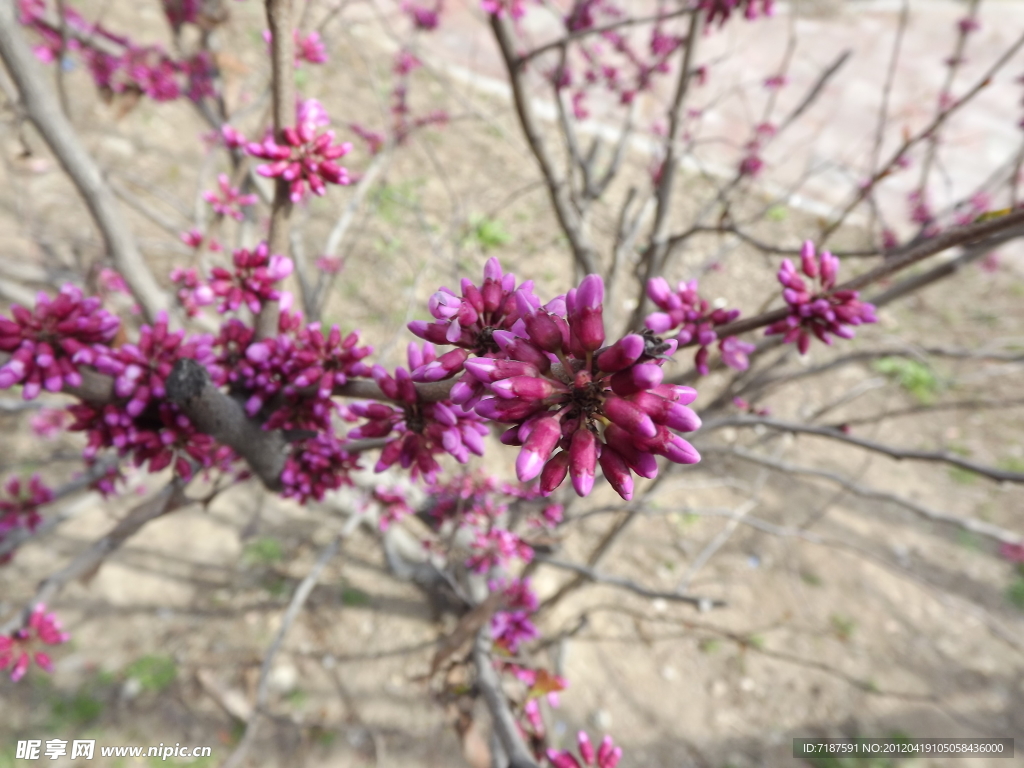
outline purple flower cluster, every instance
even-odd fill
[[[248,415],[254,416],[280,394],[283,398],[265,423],[266,428],[330,430],[332,415],[337,412],[337,406],[332,399],[334,388],[345,384],[350,377],[364,377],[371,375],[371,369],[361,361],[373,352],[371,347],[359,346],[358,331],[343,336],[338,326],[334,325],[325,333],[319,323],[308,324],[291,335],[285,333],[250,344],[252,332],[240,322],[225,328],[223,360],[229,382],[250,393],[245,405]],[[243,349],[244,356],[237,355]]]
[[[784,259],[777,278],[783,286],[783,297],[789,308],[789,315],[784,319],[768,326],[765,335],[784,334],[784,343],[796,342],[801,355],[807,352],[812,334],[826,344],[831,344],[831,334],[846,339],[854,338],[854,326],[877,321],[874,305],[858,300],[858,291],[834,290],[840,261],[827,250],[817,256],[813,242],[806,241],[801,251],[801,270],[806,277],[819,283],[820,290],[813,293],[789,259]]]
[[[157,472],[174,462],[175,472],[188,479],[192,474],[191,459],[204,467],[229,465],[234,458],[233,452],[197,430],[175,406],[165,401],[165,382],[177,360],[189,357],[204,365],[219,384],[225,376],[217,364],[210,335],[187,336],[183,330],[169,332],[167,316],[161,312],[153,326],[142,325],[138,342],[105,349],[97,353],[93,365],[100,372],[114,378],[113,401],[105,404],[81,403],[69,406],[68,410],[75,420],[68,430],[86,432],[87,444],[83,454],[87,461],[93,461],[102,448],[115,448],[121,456],[131,454],[136,467],[148,462],[150,472]]]
[[[539,637],[540,633],[528,616],[537,611],[539,602],[529,583],[529,579],[513,579],[507,583],[503,581],[489,583],[489,589],[493,592],[501,591],[505,599],[504,608],[495,613],[491,622],[491,635],[494,643],[512,655],[517,653],[521,645]]]
[[[377,365],[372,368],[372,377],[386,397],[394,401],[395,405],[380,403],[357,403],[348,407],[351,413],[368,421],[349,432],[349,438],[356,439],[385,437],[396,431],[396,436],[387,442],[375,467],[375,471],[379,472],[397,463],[405,469],[411,469],[413,477],[423,476],[428,483],[434,483],[441,467],[433,457],[441,453],[448,453],[461,463],[466,463],[470,453],[482,456],[484,448],[483,438],[488,432],[487,427],[477,415],[449,401],[427,402],[421,399],[410,374],[405,368],[398,367],[393,377],[381,366]],[[424,360],[423,353],[415,344],[409,344],[408,364],[414,368]]]
[[[748,20],[754,20],[762,16],[772,16],[774,12],[774,0],[699,0],[698,7],[706,13],[708,26],[718,21],[719,26],[724,25],[736,10],[742,9],[744,18]]]
[[[350,143],[335,144],[335,133],[331,129],[319,134],[318,129],[325,114],[321,105],[313,100],[308,100],[299,105],[297,125],[283,128],[283,143],[278,143],[270,134],[261,142],[252,142],[246,145],[246,151],[252,156],[270,161],[257,167],[257,173],[266,177],[279,177],[290,184],[290,200],[297,203],[304,199],[309,191],[318,196],[324,196],[327,182],[346,186],[351,182],[347,169],[334,162],[350,152],[352,147]]]
[[[328,59],[326,48],[318,32],[314,30],[304,37],[298,30],[293,30],[293,36],[295,47],[294,60],[296,67],[303,61],[313,64],[325,64]],[[272,41],[272,33],[268,30],[264,30],[263,38],[269,45]]]
[[[598,464],[612,487],[627,501],[633,494],[632,472],[647,478],[657,475],[656,454],[685,465],[701,460],[695,448],[670,430],[692,431],[700,427],[699,417],[686,406],[696,398],[696,392],[688,387],[663,385],[662,353],[675,351],[674,340],[649,351],[647,338],[634,333],[604,348],[603,282],[599,275],[590,275],[564,297],[541,307],[533,296],[521,290],[515,294],[520,317],[515,332],[495,331],[492,335],[506,357],[475,358],[466,361],[466,368],[492,395],[477,402],[475,411],[485,418],[515,425],[501,436],[504,443],[523,446],[516,463],[518,478],[525,483],[539,477],[541,493],[550,493],[569,476],[578,495],[587,496],[592,489]]]
[[[582,764],[572,753],[565,751],[547,750],[547,757],[554,768],[583,768],[583,766],[596,766],[596,768],[616,768],[622,758],[622,749],[615,746],[610,736],[605,736],[596,751],[585,731],[579,731],[578,736],[578,749]]]
[[[15,304],[11,306],[11,319],[0,316],[0,351],[11,353],[11,357],[0,369],[0,390],[21,383],[24,400],[34,399],[42,389],[53,392],[59,391],[65,386],[79,386],[82,380],[77,364],[95,364],[98,346],[110,342],[117,333],[120,322],[117,317],[103,309],[98,297],[85,298],[81,290],[67,283],[52,300],[44,293],[38,293],[35,309],[30,310]]]
[[[343,485],[351,485],[350,472],[358,467],[358,455],[347,452],[343,443],[330,431],[324,431],[315,436],[294,444],[285,464],[281,477],[283,496],[296,499],[301,505],[310,500],[322,500],[327,491],[339,488]]]
[[[226,174],[218,174],[219,193],[209,190],[203,192],[202,197],[214,210],[217,214],[233,218],[238,221],[242,221],[244,217],[242,207],[254,205],[258,202],[258,196],[254,194],[241,194],[238,188],[231,186],[230,179]]]
[[[53,500],[53,491],[44,484],[38,475],[33,475],[27,483],[17,477],[11,479],[3,486],[8,498],[0,500],[0,542],[4,539],[8,533],[17,528],[25,528],[33,532],[42,520],[36,508]],[[10,559],[13,553],[0,557],[0,564]]]
[[[98,87],[105,94],[143,94],[158,101],[170,101],[184,96],[196,100],[212,93],[214,69],[207,53],[203,50],[189,58],[177,60],[171,57],[159,46],[139,46],[127,37],[110,31],[100,24],[89,23],[76,9],[64,6],[62,23],[53,24],[46,16],[46,3],[41,0],[19,0],[19,21],[41,37],[41,42],[33,48],[37,58],[48,63],[56,62],[64,51],[73,51],[80,55]],[[177,28],[182,24],[196,20],[196,9],[185,0],[181,5],[166,8],[170,23]]]
[[[208,287],[200,285],[193,291],[193,300],[200,306],[212,303],[218,296],[222,301],[218,308],[221,313],[237,311],[243,304],[254,314],[258,314],[266,302],[279,300],[281,296],[275,285],[293,272],[293,263],[289,257],[269,253],[267,242],[260,242],[253,250],[239,249],[232,253],[234,270],[230,271],[222,267],[214,267],[211,271],[211,279]]]
[[[38,649],[40,645],[57,645],[65,643],[70,639],[70,635],[62,630],[61,624],[53,613],[47,613],[44,605],[40,603],[35,607],[26,625],[9,636],[0,636],[0,670],[11,669],[10,677],[13,682],[19,681],[26,673],[31,661],[47,672],[53,672],[52,661],[48,653]]]
[[[476,574],[486,574],[494,568],[504,568],[515,558],[527,563],[532,561],[534,552],[529,543],[510,530],[496,526],[484,531],[478,531],[470,547],[472,552],[465,565]]]
[[[701,375],[708,375],[708,347],[719,338],[714,326],[732,323],[740,314],[740,310],[711,309],[709,303],[699,295],[697,281],[680,282],[675,291],[671,290],[667,281],[661,276],[648,281],[647,295],[662,311],[649,314],[644,323],[650,331],[659,335],[680,327],[676,339],[681,346],[696,344],[695,367]],[[746,370],[749,364],[747,355],[754,350],[754,345],[741,341],[735,337],[728,337],[719,341],[719,349],[724,363],[737,370]]]

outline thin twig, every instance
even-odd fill
[[[222,768],[237,768],[245,758],[256,737],[269,692],[269,674],[274,660],[283,645],[284,640],[316,585],[324,569],[339,551],[342,544],[351,534],[362,520],[363,514],[353,514],[349,518],[342,530],[327,546],[323,548],[310,571],[298,585],[284,614],[280,626],[263,658],[252,717],[247,724],[244,734],[235,749],[224,763]]]

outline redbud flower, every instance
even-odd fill
[[[0,541],[11,531],[20,527],[34,531],[41,520],[36,508],[53,500],[53,492],[44,484],[38,475],[33,475],[27,483],[16,477],[12,478],[5,484],[4,489],[9,498],[0,499]]]
[[[486,418],[515,425],[502,436],[503,443],[523,446],[515,467],[522,483],[540,477],[540,490],[548,495],[569,476],[578,496],[590,494],[599,462],[605,478],[625,500],[633,497],[632,471],[647,478],[657,474],[656,453],[678,463],[696,463],[700,457],[691,445],[670,430],[694,431],[701,421],[686,405],[694,400],[697,392],[689,388],[663,385],[662,359],[655,359],[644,337],[633,333],[602,349],[605,338],[603,320],[603,282],[598,275],[589,275],[564,297],[565,318],[543,308],[529,309],[526,297],[518,296],[522,323],[516,326],[523,338],[506,331],[495,331],[493,337],[511,359],[481,358],[467,360],[465,368],[494,395],[479,402],[475,410]],[[662,345],[655,354],[675,351],[675,341]],[[560,366],[554,367],[551,356],[559,360]]]
[[[343,485],[351,485],[350,472],[358,467],[358,455],[347,452],[342,441],[330,431],[324,431],[311,438],[293,444],[280,478],[283,486],[281,493],[286,497],[295,498],[303,504],[310,500],[322,500],[327,491],[335,490]]]
[[[758,6],[759,0],[700,0],[697,7],[706,12],[708,27],[718,19],[719,26],[723,25],[731,16],[734,10],[742,8],[744,17],[748,20],[753,20],[759,17]],[[767,16],[774,15],[773,0],[760,0],[760,15]]]
[[[511,654],[516,654],[522,644],[530,641],[540,636],[540,632],[530,620],[526,611],[517,610],[515,611],[498,611],[492,616],[491,625],[491,635],[496,645],[504,648]]]
[[[999,554],[1004,558],[1014,563],[1024,563],[1024,543],[1015,543],[1003,542],[999,548]]]
[[[65,410],[51,409],[42,409],[30,418],[30,426],[34,434],[45,439],[51,440],[55,438],[64,427],[67,414]]]
[[[194,228],[186,232],[182,232],[179,236],[183,243],[192,248],[197,249],[201,247],[205,239],[205,235],[197,229]],[[208,247],[210,251],[218,252],[222,250],[222,247],[216,239],[210,239]],[[171,272],[173,280],[173,275],[181,268],[177,268]]]
[[[550,749],[547,752],[547,758],[555,768],[582,768],[582,766],[595,766],[599,768],[616,768],[622,758],[622,749],[615,746],[610,736],[605,736],[595,753],[594,748],[588,736],[584,731],[580,731],[577,736],[580,757],[583,759],[582,763],[568,751],[558,751]]]
[[[52,392],[60,391],[64,386],[79,386],[82,381],[76,364],[93,365],[100,348],[114,338],[119,326],[118,318],[101,308],[99,298],[85,298],[78,288],[68,284],[52,299],[40,291],[34,310],[29,310],[16,304],[11,306],[11,319],[0,316],[0,351],[11,353],[11,357],[0,369],[0,389],[7,389],[16,384],[22,384],[24,400],[34,399],[43,388]]]
[[[430,31],[434,29],[438,26],[441,7],[441,0],[437,0],[433,8],[408,0],[402,3],[401,10],[408,15],[417,29],[424,31]]]
[[[485,265],[483,282],[479,287],[464,277],[461,284],[461,295],[443,287],[431,297],[428,307],[437,322],[413,321],[408,326],[410,332],[434,344],[453,344],[481,355],[498,351],[499,347],[493,336],[495,330],[509,330],[521,315],[515,299],[516,279],[512,273],[503,273],[497,258],[490,258]],[[539,301],[532,293],[533,281],[527,281],[518,287],[531,307],[539,306]]]
[[[414,478],[421,475],[432,484],[441,468],[433,456],[447,452],[461,463],[466,463],[470,454],[483,455],[484,446],[483,437],[489,431],[478,416],[449,401],[423,402],[406,368],[398,367],[393,378],[380,366],[373,366],[372,376],[382,391],[395,405],[380,403],[355,403],[348,408],[354,414],[369,420],[349,433],[351,439],[382,437],[397,433],[384,447],[375,468],[378,473],[396,463],[406,469],[411,469]],[[422,359],[422,354],[411,343],[409,354],[410,368]]]
[[[278,144],[272,136],[267,136],[262,143],[250,142],[245,149],[249,154],[272,162],[257,167],[257,173],[267,177],[279,177],[290,183],[290,199],[296,203],[305,198],[307,190],[318,196],[325,195],[326,182],[347,186],[351,182],[347,170],[334,161],[347,154],[353,148],[350,143],[335,144],[335,131],[316,132],[319,117],[324,114],[322,106],[312,100],[308,100],[301,105],[297,126],[284,128],[283,144]]]
[[[221,313],[237,311],[244,303],[253,314],[258,314],[266,302],[279,300],[281,296],[275,285],[292,273],[294,267],[291,259],[285,256],[271,255],[267,243],[262,241],[254,250],[238,249],[231,256],[235,268],[233,272],[221,267],[214,267],[211,271],[210,291],[222,300],[218,308]],[[195,297],[198,304],[204,303],[205,293],[202,298],[197,293]]]
[[[507,12],[512,19],[520,19],[525,13],[525,7],[524,0],[481,0],[481,7],[484,12],[501,18]]]
[[[647,295],[662,311],[648,315],[644,324],[653,334],[663,334],[680,326],[676,339],[680,345],[697,344],[698,349],[695,355],[695,366],[700,375],[707,375],[709,371],[707,363],[708,347],[718,339],[715,326],[731,323],[741,314],[739,310],[712,309],[710,303],[700,297],[696,280],[678,283],[676,290],[672,291],[666,279],[659,277],[648,281]],[[738,370],[745,370],[749,364],[747,356],[755,347],[732,337],[720,341],[719,347],[724,363]]]
[[[859,301],[857,291],[834,290],[840,261],[827,250],[816,256],[814,243],[806,241],[801,252],[801,269],[806,277],[819,282],[820,290],[813,293],[789,259],[784,259],[777,278],[783,286],[783,297],[789,306],[790,313],[785,319],[769,325],[765,335],[784,334],[784,343],[796,342],[802,355],[809,349],[811,333],[827,344],[831,344],[830,334],[848,339],[854,336],[853,326],[877,322],[874,305]]]
[[[395,488],[389,489],[379,484],[373,489],[372,498],[382,507],[379,519],[379,526],[381,531],[386,531],[393,523],[414,513],[409,506],[405,496],[400,490]]]
[[[257,204],[258,196],[254,194],[241,195],[238,188],[231,186],[229,177],[225,174],[219,174],[218,179],[218,185],[220,189],[220,193],[208,190],[203,192],[202,196],[205,201],[210,204],[216,213],[242,221],[244,217],[241,207]]]
[[[496,567],[505,567],[514,557],[528,563],[533,559],[533,548],[525,541],[514,533],[506,529],[496,527],[486,532],[478,532],[470,547],[473,553],[466,562],[466,566],[475,573],[484,574]]]
[[[19,681],[25,674],[32,660],[42,669],[48,672],[53,672],[53,665],[49,655],[45,651],[39,650],[40,645],[56,645],[64,643],[70,639],[70,635],[62,630],[61,624],[53,613],[45,614],[45,607],[41,602],[35,608],[25,626],[8,636],[0,636],[0,670],[11,668],[10,677],[13,682]]]
[[[285,396],[265,424],[265,428],[328,430],[337,405],[332,399],[334,388],[345,384],[350,376],[369,376],[371,370],[361,361],[372,352],[372,348],[358,346],[359,338],[357,331],[343,336],[337,324],[325,333],[319,323],[312,323],[291,335],[282,334],[250,345],[251,333],[243,326],[233,326],[229,337],[223,338],[229,345],[222,359],[229,381],[235,382],[251,394],[245,404],[248,415],[253,416],[280,393]],[[244,349],[244,356],[239,356],[239,351]]]

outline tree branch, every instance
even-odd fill
[[[148,320],[152,323],[159,312],[169,309],[170,303],[167,295],[160,287],[146,265],[124,215],[98,166],[85,149],[63,111],[52,87],[46,81],[43,70],[22,38],[15,15],[14,0],[0,0],[0,55],[20,93],[22,106],[78,190],[102,235],[116,267],[126,281]]]
[[[798,434],[806,434],[819,436],[846,443],[900,460],[908,459],[913,460],[944,463],[979,474],[994,480],[1003,482],[1024,483],[1024,473],[1015,472],[978,464],[946,451],[922,451],[897,448],[847,434],[833,428],[799,424],[767,418],[743,416],[727,418],[704,424],[701,430],[703,434],[728,426],[748,427],[762,425],[768,428]]]
[[[247,416],[241,403],[223,392],[213,385],[205,368],[195,360],[183,358],[176,362],[165,384],[168,400],[176,404],[198,429],[235,450],[247,463],[268,489],[278,491],[281,487],[280,476],[287,457],[287,443],[279,430],[265,430],[256,422]]]

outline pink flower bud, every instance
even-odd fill
[[[634,483],[628,466],[624,458],[607,444],[602,450],[599,459],[605,477],[614,489],[623,499],[628,501],[632,499]],[[588,765],[592,764],[592,751],[590,760],[583,751],[581,743],[581,753],[587,761]]]
[[[540,474],[548,458],[557,445],[561,435],[559,421],[550,415],[537,420],[525,441],[517,459],[516,466],[517,476],[521,482],[529,482]]]
[[[573,434],[570,446],[570,452],[569,472],[575,491],[579,496],[584,497],[588,495],[593,487],[597,458],[597,441],[593,433],[588,429],[582,427]]]
[[[634,404],[614,395],[609,395],[606,399],[604,405],[604,412],[611,421],[629,432],[642,438],[652,438],[657,434],[657,430],[650,417]]]
[[[542,495],[548,496],[563,483],[568,472],[570,459],[569,451],[560,451],[547,461],[541,474],[540,483],[540,488]]]
[[[639,359],[644,352],[645,344],[643,337],[637,334],[629,334],[597,355],[596,361],[598,368],[603,371],[615,373],[629,367]]]

